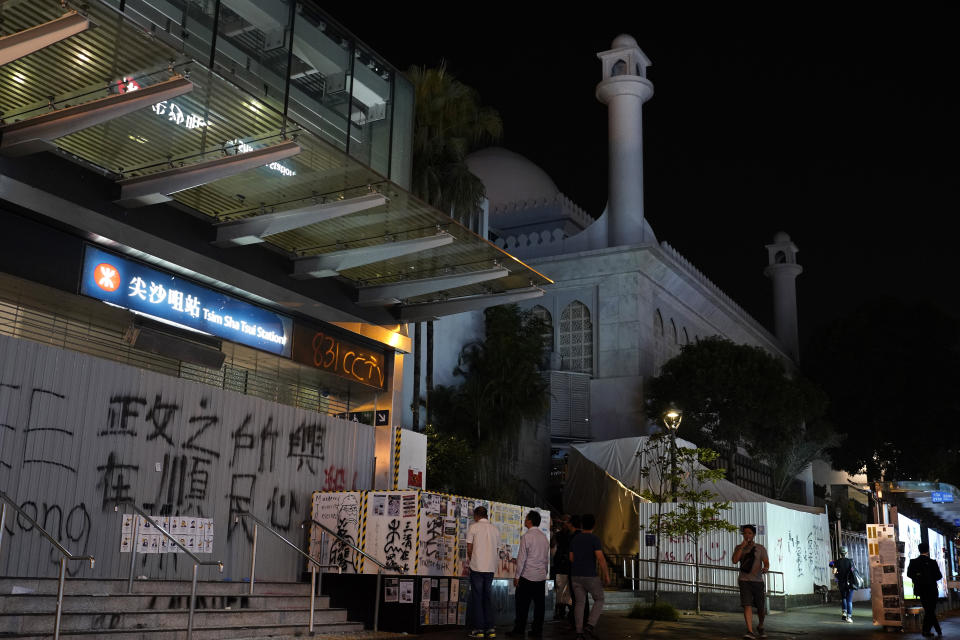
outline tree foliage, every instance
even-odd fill
[[[837,467],[854,474],[865,469],[869,480],[938,480],[955,484],[960,483],[960,432],[956,427],[960,420],[960,321],[929,305],[912,305],[893,300],[878,300],[866,304],[832,324],[815,336],[806,355],[807,370],[830,396],[829,418],[845,436],[842,446],[832,448],[830,455]]]
[[[468,170],[465,158],[473,150],[484,144],[497,141],[502,134],[502,122],[496,110],[481,105],[477,91],[453,78],[444,63],[436,69],[414,66],[409,68],[406,74],[414,86],[415,95],[412,182],[412,190],[414,194],[444,212],[458,217],[475,213],[480,209],[485,193],[483,182]]]
[[[706,447],[730,451],[741,445],[753,456],[770,464],[774,470],[776,496],[783,496],[795,475],[837,441],[827,424],[821,420],[827,405],[826,395],[799,373],[788,374],[782,361],[758,347],[737,344],[721,337],[709,337],[682,347],[680,354],[664,364],[660,375],[650,380],[646,390],[648,416],[661,416],[671,405],[683,410],[683,437]]]
[[[718,496],[709,488],[709,484],[725,479],[726,469],[709,467],[718,457],[718,453],[708,448],[676,447],[669,435],[660,433],[651,436],[637,454],[641,459],[640,476],[644,482],[638,493],[644,499],[657,505],[657,513],[651,516],[645,528],[653,532],[656,537],[656,558],[654,588],[654,604],[657,603],[659,586],[660,544],[663,537],[692,539],[695,545],[695,563],[699,565],[699,543],[702,536],[717,531],[736,531],[736,527],[722,518],[731,508],[730,501],[717,501]],[[700,612],[699,570],[695,574],[696,610]],[[676,502],[665,513],[663,506],[668,502]]]
[[[428,482],[431,488],[443,486],[448,490],[469,494],[482,487],[485,495],[492,498],[509,496],[510,470],[501,464],[505,457],[504,448],[514,444],[525,420],[535,421],[541,418],[548,407],[547,383],[538,367],[544,358],[543,321],[513,304],[488,308],[484,313],[485,325],[484,338],[463,346],[454,373],[462,380],[454,386],[438,386],[429,397],[434,418],[434,441],[440,449],[428,455]],[[436,480],[431,479],[431,463],[437,471]],[[504,487],[495,487],[498,479],[503,481]]]

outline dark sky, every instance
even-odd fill
[[[960,56],[948,14],[830,14],[699,13],[698,5],[686,5],[686,13],[667,16],[625,9],[623,3],[596,4],[597,18],[545,9],[537,15],[460,4],[455,16],[430,5],[413,15],[405,2],[371,9],[359,3],[355,6],[330,6],[331,14],[399,69],[412,64],[436,65],[444,58],[457,78],[479,90],[482,102],[499,110],[506,128],[502,145],[531,159],[552,177],[561,191],[596,217],[606,202],[607,111],[593,96],[601,68],[595,53],[607,49],[617,33],[631,33],[654,64],[648,73],[656,94],[644,107],[645,212],[659,240],[667,240],[760,321],[770,327],[770,286],[761,271],[767,260],[764,246],[778,229],[788,232],[800,248],[799,261],[805,268],[798,282],[802,338],[867,298],[889,295],[909,301],[928,300],[960,315],[960,302],[955,294],[957,226]]]

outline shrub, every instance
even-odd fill
[[[681,618],[678,610],[670,604],[661,602],[655,605],[648,605],[640,603],[635,604],[633,608],[627,617],[653,620],[670,621],[677,621]]]

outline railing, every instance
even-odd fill
[[[340,534],[311,518],[301,522],[301,528],[305,528],[308,523],[321,528],[321,536],[320,543],[321,553],[324,546],[326,533],[331,535],[342,544],[352,549],[356,552],[372,562],[378,567],[376,589],[373,630],[378,632],[379,611],[380,595],[382,591],[382,575],[384,570],[393,571],[401,573],[403,568],[396,564],[391,565],[385,564],[362,550],[350,541],[343,538]]]
[[[235,515],[235,522],[239,522],[240,518],[251,519],[254,523],[252,545],[249,594],[253,596],[255,585],[255,575],[258,535],[258,531],[260,527],[264,528],[312,564],[311,573],[309,628],[310,635],[314,634],[315,606],[315,599],[317,590],[316,579],[317,569],[330,568],[336,568],[338,572],[342,572],[340,565],[324,565],[306,553],[277,531],[255,516],[249,513]]]
[[[58,586],[54,631],[54,640],[59,640],[63,598],[66,573],[66,561],[89,560],[92,569],[96,561],[93,556],[78,556],[71,553],[44,529],[30,516],[18,506],[14,500],[4,492],[0,491],[0,535],[0,548],[2,548],[3,535],[6,524],[7,509],[9,505],[22,518],[28,521],[32,527],[50,542],[61,554],[59,571]]]
[[[187,640],[192,640],[193,622],[195,608],[198,571],[199,566],[217,566],[222,574],[224,564],[220,561],[202,561],[194,553],[190,551],[173,536],[162,527],[149,515],[135,504],[131,502],[119,503],[113,509],[118,512],[121,506],[127,506],[133,509],[158,531],[194,561],[188,619]],[[128,579],[128,594],[132,593],[136,559],[139,519],[134,518],[130,566],[130,571]]]
[[[735,579],[730,582],[734,584],[727,584],[712,582],[703,582],[698,579],[700,571],[711,571],[734,572],[739,573],[739,568],[734,566],[682,562],[661,560],[660,566],[688,567],[693,569],[693,576],[690,580],[671,578],[667,578],[661,575],[658,582],[662,584],[678,585],[693,588],[697,586],[707,589],[736,592],[739,588]],[[654,582],[654,575],[656,561],[652,559],[640,559],[635,556],[614,556],[614,566],[622,569],[624,580],[630,583],[632,589],[636,591],[640,582]],[[785,594],[784,572],[776,571],[767,571],[766,590],[768,595],[779,596]],[[641,562],[646,568],[646,572],[641,571]],[[777,588],[778,576],[780,588]]]

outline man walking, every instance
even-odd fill
[[[747,631],[742,638],[750,640],[767,637],[764,629],[765,609],[765,586],[763,576],[769,569],[770,564],[766,549],[761,545],[754,542],[756,526],[748,524],[741,527],[743,541],[736,546],[732,558],[732,562],[740,565],[738,583]],[[759,622],[756,635],[754,634],[752,624],[752,609],[756,609]]]
[[[498,562],[498,549],[500,534],[497,528],[488,521],[486,507],[479,506],[474,509],[474,522],[469,528],[466,537],[471,586],[471,606],[473,621],[473,630],[468,636],[474,638],[496,638],[491,598],[491,585]]]
[[[846,546],[841,546],[839,550],[840,556],[833,564],[839,592],[841,596],[842,618],[845,623],[852,623],[852,598],[854,589],[853,564],[852,560],[848,558],[848,550]]]
[[[538,528],[541,521],[539,512],[532,510],[527,514],[524,524],[527,530],[521,538],[517,560],[516,576],[513,583],[516,588],[516,616],[513,630],[507,633],[508,636],[523,637],[530,603],[532,599],[534,607],[534,614],[530,634],[532,638],[542,637],[545,600],[545,592],[549,555],[549,543],[544,533]]]
[[[937,582],[943,577],[940,568],[936,561],[929,557],[929,544],[924,542],[918,545],[919,556],[911,560],[907,570],[907,576],[914,582],[914,592],[919,598],[924,610],[924,615],[922,625],[922,636],[927,637],[933,637],[931,629],[935,628],[938,636],[942,636],[942,631],[936,616],[936,610],[938,598],[938,591]]]
[[[555,579],[556,608],[554,618],[560,620],[565,617],[568,606],[572,604],[571,595],[571,586],[569,582],[570,563],[569,558],[569,543],[572,530],[569,515],[563,515],[560,519],[560,527],[553,539],[556,550],[554,554],[552,568],[556,572]]]
[[[603,609],[604,599],[603,586],[609,584],[609,574],[599,538],[592,533],[595,526],[595,517],[591,514],[584,514],[581,520],[582,531],[570,540],[571,579],[575,597],[575,620],[577,640],[585,640],[584,632],[595,638],[595,628]],[[594,601],[588,622],[584,625],[584,610],[588,593],[593,597]],[[596,571],[599,564],[600,578]]]

